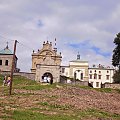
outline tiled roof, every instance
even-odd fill
[[[6,48],[5,48],[2,50],[0,50],[0,54],[13,54],[11,50],[9,48],[7,44]]]

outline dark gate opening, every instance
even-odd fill
[[[49,83],[52,84],[53,82],[53,77],[51,73],[47,72],[45,73],[44,73],[42,77],[42,81],[45,83]]]

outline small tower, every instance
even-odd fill
[[[7,44],[6,49],[9,49],[8,45],[8,41]]]
[[[56,42],[56,38],[55,37],[55,42],[54,51],[57,52]]]
[[[80,56],[79,51],[77,55],[77,60],[80,60]]]

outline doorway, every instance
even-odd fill
[[[48,83],[52,84],[53,82],[53,75],[51,73],[47,72],[43,74],[42,78],[42,82],[47,83]]]

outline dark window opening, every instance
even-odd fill
[[[96,87],[99,87],[99,82],[96,82]]]
[[[109,77],[111,76],[107,75],[106,76],[106,80],[109,80]]]
[[[62,73],[66,72],[65,71],[65,68],[62,68]]]
[[[81,80],[83,80],[83,73],[81,73]]]
[[[90,73],[89,77],[90,75],[90,79],[92,79],[92,75]]]
[[[98,79],[101,79],[101,75],[97,76],[100,78]]]
[[[6,66],[8,66],[8,60],[6,60],[5,63]]]
[[[92,87],[93,86],[93,82],[91,82]]]
[[[94,75],[94,79],[97,79],[97,74],[95,73]]]
[[[0,65],[2,65],[2,60],[0,60]]]
[[[74,73],[74,79],[76,79],[76,73]]]

